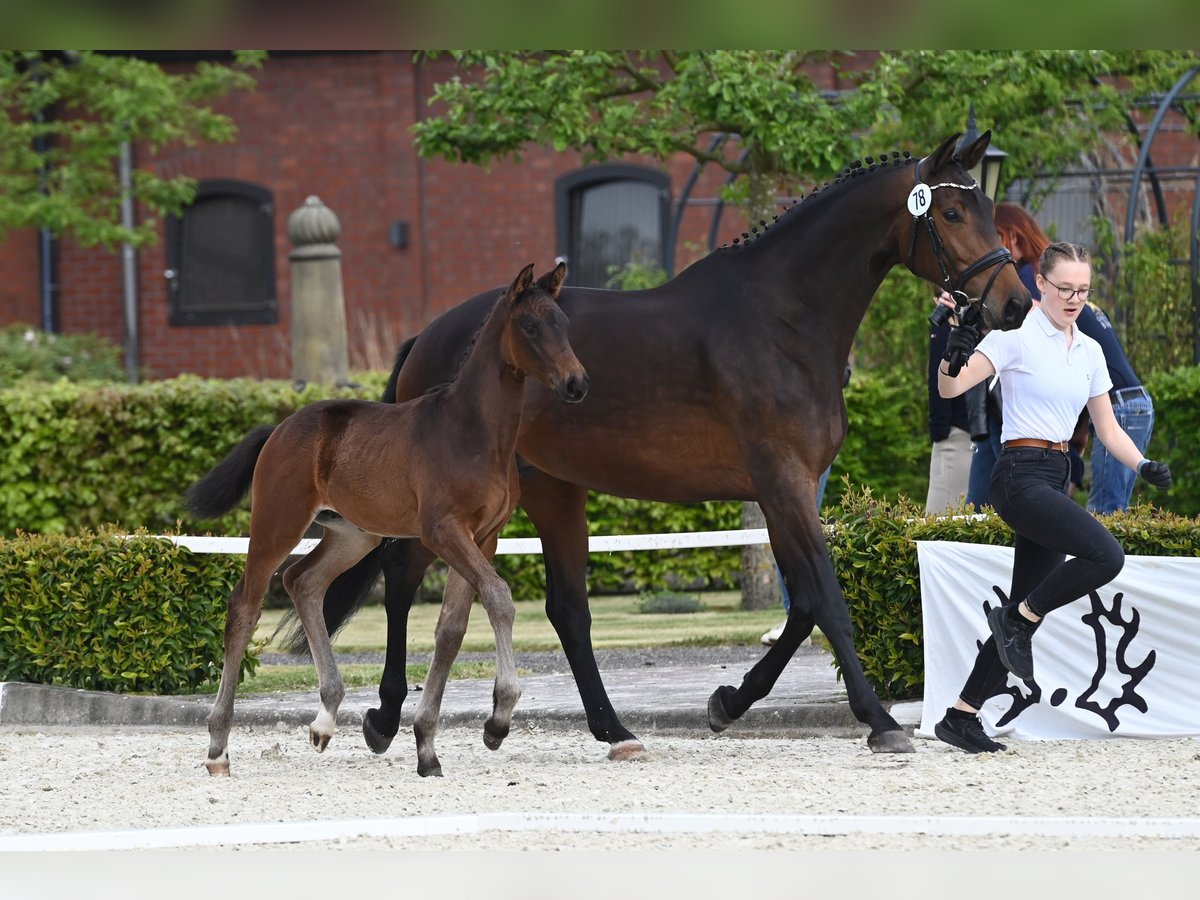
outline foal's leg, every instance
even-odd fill
[[[452,664],[458,653],[466,631],[475,591],[452,567],[448,575],[435,635],[435,646],[430,666],[413,723],[418,755],[418,774],[422,776],[442,776],[442,771],[435,751],[435,739],[445,687]]]
[[[379,688],[380,706],[365,713],[363,724],[364,740],[373,752],[380,754],[388,749],[399,728],[403,703],[407,695],[406,660],[407,622],[414,595],[434,556],[418,539],[395,539],[387,542],[381,550],[381,561],[385,583],[385,609],[387,621],[387,644],[385,662]]]
[[[569,664],[586,713],[588,728],[596,739],[610,744],[609,760],[630,760],[646,755],[645,746],[622,723],[608,696],[594,655],[586,580],[588,545],[586,514],[587,491],[532,469],[522,469],[521,474],[521,502],[542,541],[547,578],[546,613],[558,636]]]
[[[284,573],[284,586],[291,597],[307,636],[312,657],[318,673],[320,702],[318,714],[310,725],[310,740],[317,753],[324,750],[335,731],[337,712],[345,692],[323,617],[322,602],[328,587],[338,575],[347,570],[378,545],[380,537],[360,531],[348,524],[333,526],[327,525],[324,537],[314,550]]]
[[[301,538],[308,522],[302,522],[294,530],[280,529],[273,533],[255,534],[253,527],[244,574],[235,587],[229,599],[224,639],[224,661],[219,687],[208,721],[210,740],[206,766],[211,776],[228,776],[230,772],[227,744],[233,717],[234,698],[244,655],[261,613],[261,603],[272,576]]]
[[[520,696],[520,690],[512,647],[512,627],[515,616],[515,608],[508,585],[496,573],[489,561],[489,556],[494,553],[497,531],[485,539],[486,554],[472,542],[468,534],[452,525],[437,527],[429,545],[473,587],[489,617],[495,635],[497,650],[497,673],[493,693],[493,713],[484,725],[484,743],[491,749],[497,749],[509,732],[514,708]]]

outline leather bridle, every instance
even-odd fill
[[[977,304],[985,319],[991,315],[984,302],[996,279],[1006,264],[1016,265],[1009,250],[1001,246],[988,252],[961,271],[954,271],[953,263],[948,259],[943,242],[931,215],[932,203],[929,203],[929,210],[913,216],[912,236],[909,253],[909,269],[914,265],[919,223],[923,222],[930,239],[935,258],[941,270],[944,283],[952,297],[960,315],[973,304]],[[965,286],[973,277],[990,268],[995,268],[978,298],[970,298],[965,292]],[[928,186],[931,192],[943,188],[955,188],[969,191],[978,189],[977,183],[965,184],[946,182]],[[921,174],[922,158],[915,167],[916,185],[922,184]]]

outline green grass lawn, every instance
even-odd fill
[[[610,596],[591,599],[593,645],[598,649],[659,647],[682,645],[721,646],[757,643],[762,633],[782,621],[782,609],[743,611],[739,592],[714,592],[697,595],[704,608],[690,613],[641,613],[639,608],[644,598],[636,596]],[[334,648],[340,652],[376,652],[386,650],[386,620],[382,605],[365,606],[335,639]],[[541,603],[517,602],[513,644],[516,651],[559,650],[560,644]],[[254,676],[246,679],[239,688],[239,692],[264,692],[286,690],[316,690],[317,682],[312,664],[302,665],[260,665]],[[424,603],[413,606],[408,624],[408,653],[431,653],[440,604]],[[462,648],[464,652],[494,652],[494,637],[485,613],[476,600]],[[347,688],[377,685],[383,666],[376,664],[348,664],[339,667]],[[279,648],[269,641],[285,610],[264,609],[255,637],[261,652],[278,652]],[[495,670],[493,662],[458,662],[452,669],[451,678],[494,678]],[[406,676],[411,683],[424,682],[428,665],[409,663]]]

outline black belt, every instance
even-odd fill
[[[1145,398],[1147,400],[1151,399],[1149,394],[1143,385],[1137,385],[1135,386],[1110,390],[1109,394],[1111,400],[1114,404],[1130,400]]]

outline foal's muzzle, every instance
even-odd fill
[[[581,370],[578,374],[573,374],[564,381],[559,383],[557,387],[557,393],[564,402],[571,403],[578,403],[586,397],[589,385],[589,378],[586,373]]]

